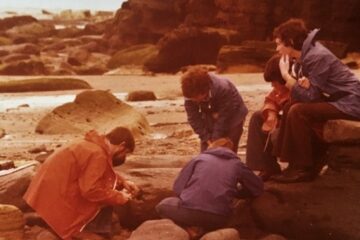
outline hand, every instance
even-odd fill
[[[136,185],[136,184],[131,181],[124,181],[123,184],[124,188],[133,196],[137,196],[137,194],[138,194],[140,190]]]
[[[290,65],[289,58],[289,56],[287,55],[282,55],[281,59],[280,57],[279,66],[281,74],[285,80],[287,79],[286,76],[290,73],[288,73]]]
[[[278,118],[277,118],[276,114],[268,114],[268,116],[267,118],[264,122],[262,126],[262,131],[266,133],[270,132],[271,131],[276,128],[278,122]]]
[[[126,189],[123,190],[118,192],[121,194],[121,203],[119,204],[125,204],[130,200],[132,200],[132,196],[129,192],[128,193]]]
[[[310,83],[309,79],[305,77],[301,77],[298,81],[299,86],[300,86],[306,89],[309,89],[311,84]]]

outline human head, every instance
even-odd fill
[[[216,148],[219,147],[223,147],[227,148],[231,150],[233,150],[234,145],[232,141],[228,138],[220,138],[216,140],[211,143],[208,147],[208,149]]]
[[[304,40],[307,38],[308,30],[303,20],[301,19],[297,19],[293,18],[281,24],[277,27],[275,28],[273,32],[273,36],[277,45],[277,51],[281,54],[285,54],[292,55],[287,52],[286,51],[290,49],[295,49],[293,50],[301,51]]]
[[[130,130],[124,127],[116,127],[116,128],[112,130],[108,133],[105,136],[108,141],[110,149],[110,152],[112,156],[113,165],[116,166],[120,165],[125,162],[126,154],[129,153],[133,152],[135,147],[135,143],[134,138]]]
[[[279,66],[281,55],[277,54],[275,55],[273,55],[267,62],[265,66],[264,75],[264,80],[267,82],[272,82],[270,83],[277,82],[283,85],[285,84],[285,81],[282,76]]]
[[[204,68],[198,66],[196,67],[191,67],[181,78],[181,86],[184,97],[189,98],[193,100],[198,102],[203,101],[207,99],[209,94],[211,79],[208,73]]]

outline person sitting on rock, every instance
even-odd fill
[[[230,138],[233,143],[233,151],[237,152],[239,141],[242,134],[244,121],[248,111],[241,96],[233,83],[226,79],[207,72],[204,68],[198,67],[192,67],[181,77],[181,86],[183,95],[185,98],[185,108],[187,115],[188,121],[193,129],[199,136],[201,143],[201,152],[207,149],[207,147],[211,142],[224,137]]]
[[[194,158],[182,169],[174,183],[173,187],[176,197],[171,197],[163,199],[156,207],[157,211],[162,218],[168,218],[172,220],[176,223],[185,227],[196,227],[208,230],[213,230],[225,226],[229,217],[232,213],[234,199],[241,197],[256,197],[262,194],[263,190],[263,181],[251,171],[246,165],[242,163],[237,154],[232,151],[234,145],[229,138],[221,138],[214,141],[209,145],[208,149]]]
[[[127,128],[121,127],[117,127],[105,135],[99,135],[96,131],[92,130],[86,134],[84,139],[65,146],[57,150],[49,156],[37,172],[24,196],[25,200],[52,229],[57,235],[64,239],[69,239],[89,226],[97,233],[111,234],[111,223],[112,209],[105,206],[122,205],[126,203],[139,192],[139,188],[133,183],[126,180],[115,172],[113,167],[124,163],[126,155],[134,150],[135,145],[133,135]],[[96,222],[101,223],[97,230],[96,228]]]
[[[289,162],[289,166],[280,176],[274,177],[274,180],[285,183],[307,181],[313,180],[318,173],[317,152],[319,148],[326,149],[326,145],[318,136],[323,134],[317,134],[313,125],[322,125],[328,120],[339,119],[360,120],[360,80],[339,59],[320,43],[316,39],[319,29],[308,31],[303,20],[299,19],[291,19],[274,28],[274,38],[277,45],[276,50],[283,55],[279,64],[280,70],[288,88],[291,90],[291,98],[296,101],[289,109],[280,128],[280,134],[278,144],[281,148],[280,153],[280,158],[285,159]],[[299,71],[303,76],[297,80],[289,74],[288,70],[291,59],[295,59],[302,67]]]
[[[253,113],[249,123],[247,143],[246,154],[246,163],[251,169],[260,171],[259,176],[265,181],[269,179],[272,175],[280,174],[281,170],[273,149],[276,136],[277,128],[279,127],[280,117],[284,108],[290,101],[290,94],[289,89],[285,86],[285,82],[280,72],[279,63],[281,55],[275,55],[270,58],[266,64],[264,74],[264,78],[266,82],[270,82],[273,88],[269,94],[265,98],[264,104],[261,110]]]

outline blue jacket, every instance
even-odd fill
[[[301,55],[301,62],[303,74],[310,80],[312,86],[308,89],[304,89],[297,84],[296,83],[292,90],[292,94],[293,98],[302,102],[312,102],[327,101],[341,111],[349,115],[360,119],[360,81],[350,70],[347,66],[342,63],[339,59],[320,43],[315,40],[316,35],[320,29],[316,29],[311,31],[303,44]]]
[[[195,209],[227,216],[232,213],[232,200],[238,196],[239,191],[237,185],[238,183],[253,196],[259,196],[263,191],[263,181],[258,177],[244,164],[240,160],[234,152],[226,148],[219,147],[219,148],[210,149],[205,151],[193,159],[184,167],[175,181],[173,188],[174,191],[181,200],[182,206],[186,208]]]
[[[231,128],[244,120],[248,112],[248,110],[245,105],[241,96],[235,86],[228,79],[222,78],[213,74],[209,73],[211,79],[210,94],[210,100],[205,103],[197,103],[189,99],[185,98],[185,109],[187,113],[188,121],[193,129],[199,136],[202,141],[215,140],[222,137],[226,137]],[[212,117],[212,113],[218,113],[218,118],[215,122]]]

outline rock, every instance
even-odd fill
[[[128,169],[123,172],[118,170],[120,174],[126,176],[126,178],[137,184],[141,189],[141,195],[124,206],[120,206],[116,207],[116,213],[118,214],[121,226],[132,229],[138,226],[144,221],[159,218],[155,210],[155,206],[163,199],[173,195],[172,188],[173,183],[181,168],[139,168],[137,169]]]
[[[16,26],[19,26],[30,23],[37,22],[37,19],[31,16],[13,16],[15,17],[10,17],[2,19],[0,19],[0,31],[3,31],[12,28]]]
[[[261,240],[287,240],[286,238],[280,235],[275,234],[272,234],[268,235],[260,239]]]
[[[2,59],[3,63],[17,62],[18,61],[30,59],[31,57],[30,55],[15,53],[16,54],[11,54],[7,56]]]
[[[0,82],[0,92],[4,93],[5,92],[24,92],[43,91],[62,90],[85,89],[92,88],[89,84],[83,80],[70,78],[37,78],[39,79],[23,80],[12,81],[4,82]]]
[[[33,22],[24,25],[18,26],[16,26],[6,31],[7,36],[11,38],[17,37],[19,36],[34,37],[38,38],[43,37],[48,37],[54,34],[55,34],[55,30],[54,25],[37,22]]]
[[[22,240],[22,239],[24,232],[23,228],[24,226],[24,221],[22,212],[16,207],[11,205],[8,205],[0,204],[0,239]]]
[[[46,152],[47,150],[46,146],[43,144],[42,145],[29,149],[28,152],[31,153],[35,154],[36,153]]]
[[[135,155],[130,155],[130,156],[126,158],[126,164],[122,165],[119,169],[123,170],[127,169],[146,168],[181,168],[194,156],[190,155],[174,155],[170,154],[162,155],[156,155],[152,154],[151,156]]]
[[[325,239],[360,239],[360,226],[357,224],[360,220],[360,209],[356,208],[360,191],[358,184],[360,181],[360,171],[352,169],[345,169],[338,173],[329,170],[313,182],[307,183],[286,184],[268,183],[266,186],[266,192],[261,196],[254,200],[252,204],[252,211],[257,222],[262,229],[268,232],[275,232],[284,236],[289,239],[306,239],[310,240]]]
[[[44,64],[41,61],[29,59],[30,60],[24,60],[17,62],[12,62],[5,64],[0,67],[0,74],[5,75],[44,75],[48,73],[46,69]]]
[[[325,140],[326,141],[330,143],[337,142],[346,142],[350,143],[351,142],[360,143],[360,121],[340,120],[330,120],[325,124],[324,129],[323,135]]]
[[[75,48],[71,50],[70,50],[68,54],[68,57],[67,62],[72,65],[79,66],[79,65],[83,65],[86,63],[90,56],[90,54],[87,50],[80,48]]]
[[[124,126],[129,128],[133,133],[137,137],[144,135],[149,131],[149,125],[145,117],[134,109],[134,108],[118,99],[108,91],[98,90],[93,91],[85,91],[77,95],[74,102],[64,104],[56,108],[40,120],[36,127],[36,133],[46,134],[84,133],[92,129],[96,129],[102,133],[108,132],[117,126]]]
[[[221,229],[211,232],[208,233],[201,237],[200,240],[240,240],[240,238],[239,234],[237,230],[232,228],[228,228],[226,229]]]
[[[355,61],[350,61],[345,63],[349,68],[354,70],[359,69],[359,64]]]
[[[159,51],[158,55],[148,60],[144,65],[146,69],[155,72],[175,72],[179,71],[181,67],[189,65],[202,64],[215,64],[216,62],[217,56],[222,45],[226,43],[226,40],[218,32],[209,30],[201,30],[197,28],[180,27],[165,35],[158,43]]]
[[[276,45],[272,42],[248,41],[245,41],[242,45],[238,46],[230,45],[223,46],[220,50],[217,60],[217,67],[220,72],[226,72],[229,68],[240,65],[252,65],[259,66],[261,70],[265,65],[268,60],[276,53]]]
[[[115,53],[109,61],[107,66],[112,69],[115,68],[119,67],[123,65],[142,65],[147,61],[157,55],[158,51],[157,47],[155,45],[151,44],[143,44],[139,45],[135,45],[128,48],[123,49]]]
[[[55,234],[50,231],[46,229],[44,229],[38,233],[35,240],[60,240],[60,238],[55,235]]]
[[[12,43],[11,39],[10,39],[6,37],[0,36],[0,46],[7,45],[13,44]]]
[[[140,225],[137,229],[133,231],[129,239],[127,240],[152,240],[156,239],[167,240],[188,240],[190,239],[188,234],[185,230],[178,226],[169,219],[163,219],[161,220],[151,220],[147,221]]]
[[[348,44],[344,42],[331,41],[327,40],[321,40],[320,42],[327,48],[337,57],[340,59],[345,58],[347,54]]]
[[[4,160],[0,161],[0,171],[3,170],[12,169],[10,168],[15,168],[15,165],[13,161],[11,160],[7,160],[3,161]]]
[[[157,99],[154,93],[155,92],[149,91],[143,91],[139,90],[137,91],[133,91],[129,92],[129,93],[126,100],[129,101],[153,101]]]
[[[0,203],[13,205],[25,211],[28,207],[24,200],[22,198],[29,185],[32,178],[35,175],[36,167],[40,164],[35,161],[31,161],[28,166],[23,168],[19,167],[9,172],[9,170],[5,173],[0,173]]]
[[[1,128],[0,129],[0,139],[4,137],[6,134],[5,130]]]

